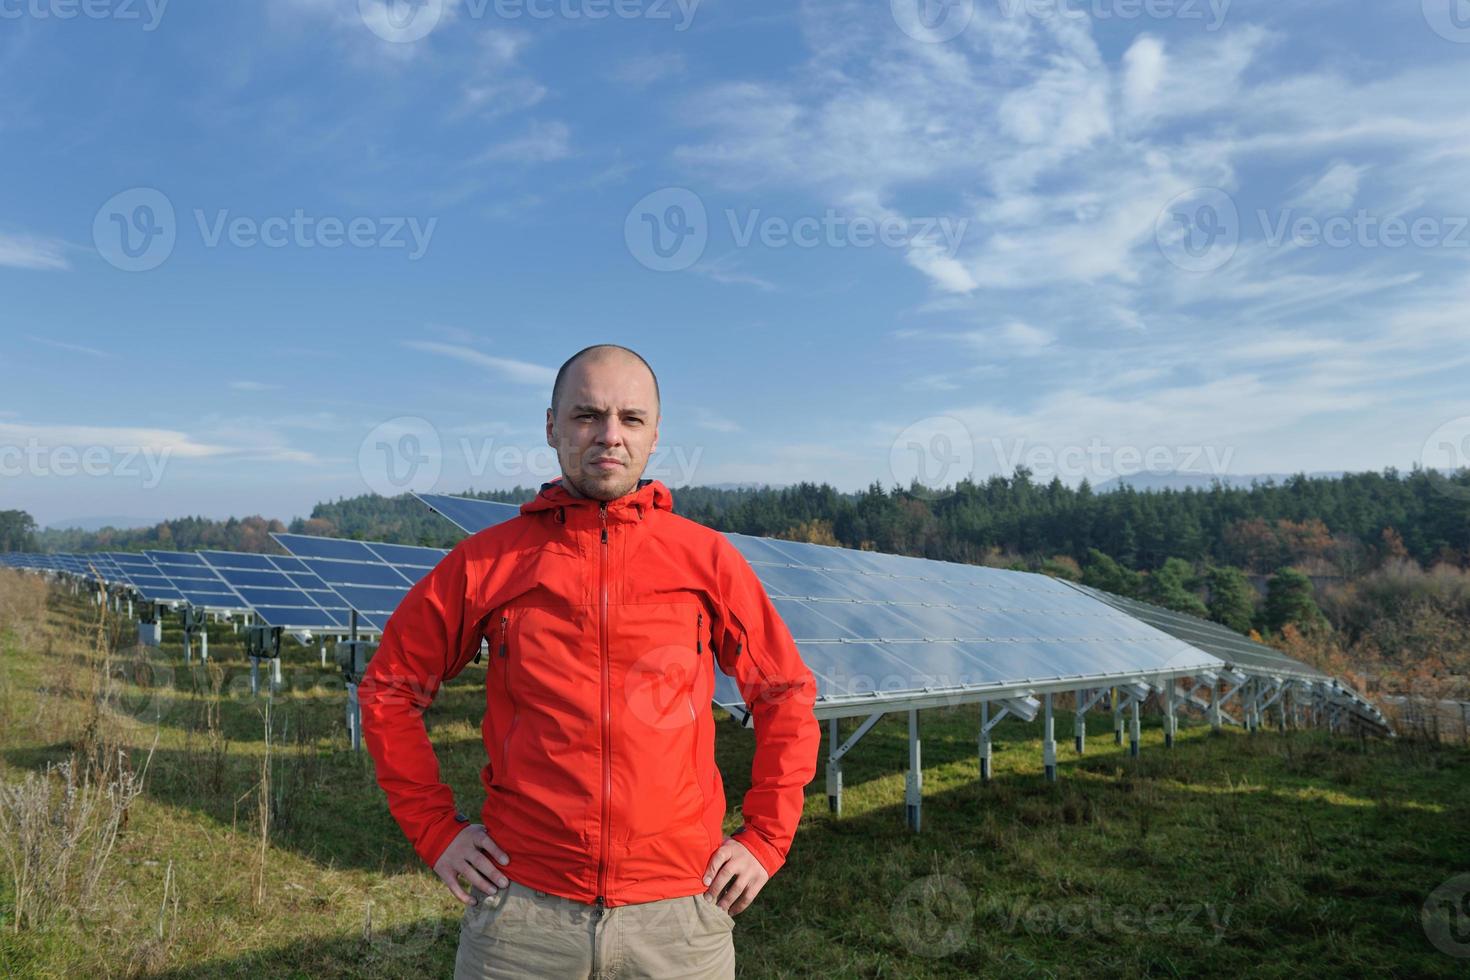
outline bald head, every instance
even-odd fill
[[[640,364],[652,380],[655,399],[654,409],[655,413],[659,412],[661,401],[656,375],[643,357],[631,349],[615,344],[598,344],[584,348],[567,359],[559,369],[554,381],[550,405],[553,416],[558,413],[566,378],[576,364],[583,361],[630,360]]]

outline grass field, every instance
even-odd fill
[[[1330,738],[1314,732],[1213,734],[1198,720],[1183,721],[1177,748],[1165,751],[1157,721],[1146,726],[1139,760],[1113,745],[1107,717],[1095,715],[1086,756],[1072,755],[1067,724],[1058,784],[1040,777],[1039,724],[1000,726],[992,785],[978,784],[975,751],[978,709],[968,706],[923,712],[924,830],[910,834],[903,822],[906,717],[886,717],[845,760],[844,815],[829,816],[821,772],[808,789],[806,813],[790,861],[735,924],[741,977],[854,977],[1315,975],[1465,976],[1470,960],[1434,948],[1421,922],[1421,909],[1435,888],[1470,869],[1470,752],[1459,746]],[[346,749],[341,683],[310,648],[287,649],[284,692],[269,701],[248,694],[248,664],[228,626],[214,627],[209,667],[184,668],[175,631],[141,674],[135,653],[98,641],[97,607],[55,592],[26,613],[23,601],[0,607],[0,777],[12,826],[27,799],[47,816],[28,830],[32,866],[51,869],[18,882],[14,865],[0,869],[0,976],[353,977],[450,976],[460,908],[413,854],[387,811],[366,756]],[[444,773],[465,813],[479,811],[481,673],[473,666],[444,691],[428,717]],[[105,797],[78,780],[69,797],[52,763],[118,760],[142,782],[109,849]],[[718,752],[735,827],[749,768],[752,734],[727,723],[719,728]],[[98,683],[108,672],[155,683]]]

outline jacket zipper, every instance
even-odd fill
[[[605,500],[599,507],[601,524],[600,589],[601,614],[599,623],[601,663],[603,794],[603,805],[596,905],[599,919],[605,907],[606,871],[610,816],[611,772],[610,761],[610,721],[609,702],[610,672],[608,660],[607,637],[608,598],[607,587],[608,537],[606,518],[607,506]]]
[[[498,654],[499,658],[504,662],[503,671],[503,680],[507,697],[510,701],[512,709],[512,720],[503,740],[502,753],[502,762],[504,767],[508,772],[508,748],[511,737],[519,719],[518,707],[511,686],[509,678],[509,667],[507,655],[508,646],[507,642],[508,614],[502,614],[500,625],[500,644]]]
[[[697,615],[696,646],[696,654],[702,654],[702,610],[700,610]]]

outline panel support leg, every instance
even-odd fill
[[[908,713],[909,717],[909,760],[910,766],[906,782],[905,801],[909,828],[916,833],[920,830],[921,808],[922,773],[920,760],[919,715],[918,709],[910,709]]]

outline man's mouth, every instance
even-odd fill
[[[623,466],[622,461],[615,459],[599,459],[593,461],[591,465],[595,468],[604,469],[611,469]]]

